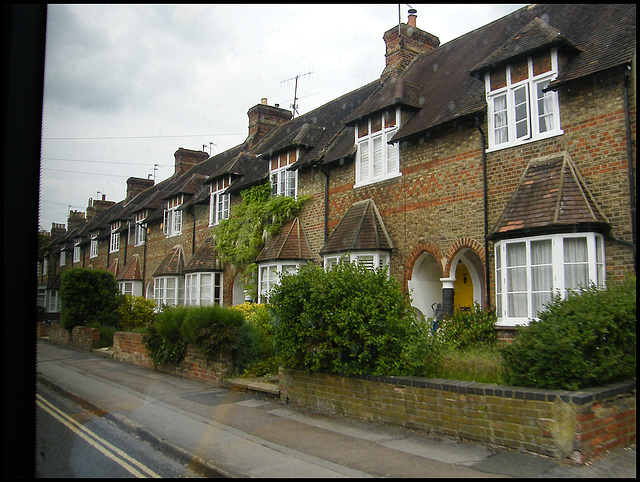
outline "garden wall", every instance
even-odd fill
[[[63,328],[59,323],[52,323],[49,328],[49,338],[51,343],[71,346],[71,347],[86,351],[90,351],[94,349],[97,344],[100,340],[100,333],[98,329],[79,326],[73,328],[71,333]]]
[[[163,367],[155,367],[155,369],[169,374],[203,382],[217,386],[221,385],[224,375],[232,370],[233,366],[231,355],[221,355],[217,361],[210,361],[193,346],[188,345],[185,357],[178,365],[170,364]],[[148,353],[146,346],[143,341],[143,335],[138,333],[124,332],[116,332],[114,335],[113,358],[120,361],[149,368],[154,368],[154,364]]]
[[[576,392],[534,389],[438,379],[365,376],[355,377],[337,376],[286,369],[280,372],[280,397],[282,401],[325,412],[340,414],[370,421],[382,422],[414,429],[513,448],[560,458],[569,458],[579,463],[584,463],[616,446],[625,446],[636,442],[636,405],[635,380]]]

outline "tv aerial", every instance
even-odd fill
[[[281,81],[281,83],[289,82],[290,81],[295,80],[294,97],[293,102],[290,106],[292,109],[292,118],[294,118],[296,114],[299,114],[297,101],[298,101],[297,93],[298,87],[298,82],[299,78],[309,75],[313,73],[313,71],[310,71],[303,74],[299,74],[295,76],[285,80]]]

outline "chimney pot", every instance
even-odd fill
[[[409,13],[408,20],[408,25],[414,27],[416,27],[416,21],[417,17],[416,15],[417,11],[415,9],[411,9],[407,12]]]
[[[267,98],[262,98],[261,100],[261,104],[263,105],[267,105]]]

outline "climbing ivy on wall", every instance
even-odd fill
[[[269,237],[277,234],[284,223],[295,216],[309,197],[303,196],[296,198],[281,196],[272,196],[270,184],[267,183],[249,188],[241,192],[242,202],[238,205],[233,207],[229,218],[221,221],[213,228],[215,249],[218,256],[223,263],[228,263],[238,269],[244,269],[245,287],[255,295],[255,275],[257,271],[257,266],[254,261]]]

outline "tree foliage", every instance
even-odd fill
[[[263,246],[270,236],[277,234],[284,223],[296,215],[308,197],[301,197],[295,198],[284,196],[271,196],[271,184],[267,183],[249,188],[241,192],[242,202],[238,205],[233,207],[229,218],[221,221],[213,228],[215,249],[218,256],[223,263],[228,263],[237,268],[249,267],[245,273],[245,285],[250,290],[254,283],[248,282],[249,278],[256,272],[255,260]]]
[[[118,304],[117,298],[118,296],[117,283],[112,273],[104,271],[76,268],[62,272],[60,289],[61,307],[61,321],[63,328],[70,331],[76,326],[82,326],[93,323],[99,323],[106,326],[118,326],[117,308]]]

